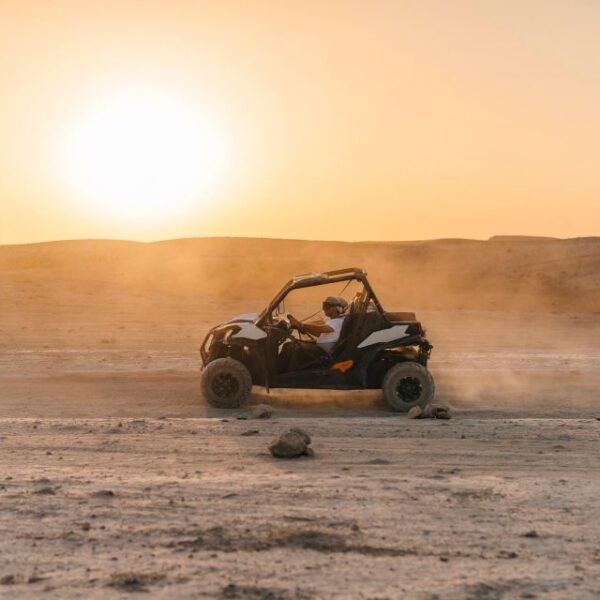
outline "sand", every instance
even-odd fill
[[[153,597],[262,598],[567,598],[597,597],[600,591],[598,435],[600,423],[593,419],[491,417],[459,412],[452,421],[409,421],[404,418],[372,415],[351,418],[278,416],[267,422],[194,418],[177,419],[3,419],[0,423],[2,455],[0,538],[2,577],[15,579],[0,589],[14,598],[45,591],[45,597],[108,597],[139,588],[151,591]],[[312,432],[315,457],[276,462],[265,450],[271,438],[292,423]]]
[[[209,325],[260,304],[261,298],[234,299],[181,296],[147,292],[143,285],[107,295],[60,271],[64,290],[48,298],[44,284],[57,274],[49,267],[29,274],[27,286],[18,283],[23,271],[2,271],[0,326],[0,597],[111,598],[144,591],[154,598],[234,598],[276,600],[320,598],[478,598],[597,598],[600,594],[600,471],[597,467],[600,432],[600,315],[593,313],[442,309],[416,306],[435,347],[430,367],[437,383],[437,399],[452,406],[452,421],[410,420],[389,411],[375,392],[307,392],[255,390],[249,404],[267,403],[275,407],[272,420],[252,420],[249,407],[231,412],[208,407],[200,395],[198,346]],[[315,457],[275,461],[266,448],[277,435],[293,425],[311,432]]]

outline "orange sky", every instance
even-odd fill
[[[519,234],[561,236],[600,235],[600,3],[592,1],[381,1],[225,2],[128,0],[1,0],[0,5],[0,243],[88,237],[150,239],[212,235],[255,236],[350,240],[391,240]],[[209,197],[200,196],[183,218],[168,213],[153,223],[121,219],[118,210],[100,215],[89,202],[66,189],[57,170],[57,149],[75,119],[100,98],[122,89],[149,89],[175,97],[215,120],[228,137],[231,155],[227,174]]]

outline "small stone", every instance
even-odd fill
[[[0,578],[0,585],[12,585],[16,583],[16,579],[14,575],[10,574],[4,576]]]
[[[246,430],[239,435],[244,436],[250,436],[257,435],[260,433],[259,430]]]
[[[536,530],[531,530],[525,533],[524,533],[522,537],[531,538],[538,538],[539,536],[539,535]]]
[[[273,415],[273,411],[272,407],[266,404],[259,404],[251,408],[253,418],[260,419],[269,419]]]
[[[287,431],[280,435],[278,439],[271,443],[269,450],[274,457],[279,458],[294,458],[306,455],[313,456],[313,453],[308,451],[308,444],[310,444],[310,436],[304,431],[295,428]]]
[[[56,492],[54,488],[49,486],[45,486],[35,490],[33,493],[39,495],[55,495]]]
[[[111,490],[104,489],[93,493],[92,496],[102,498],[111,498],[115,496],[114,492]]]
[[[419,406],[413,406],[408,412],[407,417],[410,419],[415,419],[422,418],[423,416],[423,409]]]

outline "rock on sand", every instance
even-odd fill
[[[268,419],[272,417],[273,411],[272,407],[266,404],[259,404],[251,408],[252,414],[254,418],[259,419]]]
[[[292,428],[281,434],[278,439],[272,442],[269,449],[273,456],[279,458],[296,458],[304,455],[313,456],[313,451],[309,446],[311,442],[310,436],[303,430],[299,428]]]
[[[411,419],[431,418],[436,419],[450,419],[451,417],[448,407],[433,404],[429,404],[424,408],[417,406],[412,407],[408,412],[407,417]]]

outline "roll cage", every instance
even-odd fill
[[[261,312],[256,321],[257,326],[265,325],[269,322],[273,313],[276,309],[292,291],[299,289],[337,283],[349,282],[354,280],[359,281],[363,284],[366,293],[364,300],[366,307],[371,301],[384,321],[389,322],[379,301],[368,281],[366,272],[362,269],[355,267],[319,273],[310,273],[296,276],[289,280],[275,296],[266,308]]]

